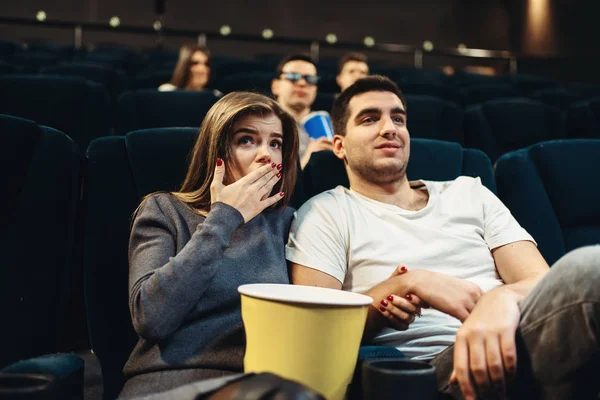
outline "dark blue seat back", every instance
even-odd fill
[[[480,177],[484,185],[494,192],[496,191],[492,167],[490,160],[483,152],[473,149],[465,149],[456,143],[425,139],[412,139],[410,157],[407,170],[409,180],[421,179],[441,181],[452,180],[462,175]],[[349,187],[349,183],[343,161],[339,159],[330,151],[320,151],[312,154],[311,158],[304,170],[304,185],[306,193],[309,198],[327,190],[332,189],[339,185]]]
[[[407,124],[411,137],[442,140],[455,142],[461,144],[464,142],[463,131],[463,110],[460,106],[453,102],[449,102],[435,97],[412,95],[407,95]]]
[[[520,89],[508,84],[500,84],[496,83],[494,84],[476,85],[463,89],[465,104],[471,105],[484,103],[485,102],[502,98],[507,98],[522,97],[523,95]]]
[[[536,240],[540,251],[550,265],[567,252],[581,246],[600,243],[600,189],[597,183],[600,182],[600,168],[598,168],[598,156],[600,152],[600,139],[581,139],[579,140],[561,140],[542,143],[504,155],[498,161],[496,167],[496,178],[499,196],[518,221]]]
[[[109,67],[105,65],[99,64],[76,62],[62,63],[53,66],[42,68],[40,74],[51,75],[70,76],[82,78],[91,81],[101,84],[106,87],[113,98],[116,98],[117,95],[126,90],[127,86],[127,79],[123,71]]]
[[[132,92],[127,92],[120,96],[118,106],[117,132],[121,134],[142,129],[169,127],[199,127],[208,111],[219,99],[218,95],[212,90],[198,91],[188,91],[180,90],[169,92],[160,92],[156,90],[141,90]]]
[[[103,86],[79,78],[35,75],[12,75],[8,76],[0,76],[0,113],[12,115],[33,120],[39,124],[52,127],[65,133],[71,137],[80,148],[85,149],[92,139],[109,134],[112,124],[109,94]]]
[[[3,326],[0,343],[0,368],[17,360],[68,349],[68,338],[73,327],[71,323],[72,297],[74,283],[72,279],[80,264],[77,255],[76,219],[78,211],[80,172],[80,155],[76,145],[68,136],[54,129],[37,125],[32,121],[0,114],[0,138],[2,153],[0,160],[3,188],[0,200],[0,301],[2,305]]]
[[[523,98],[521,99],[501,99],[470,107],[465,112],[464,130],[466,147],[482,149],[494,163],[502,154],[537,143],[547,140],[564,138],[566,134],[564,120],[561,110],[533,100]]]
[[[572,105],[567,112],[567,129],[569,138],[600,138],[600,97],[577,103]]]

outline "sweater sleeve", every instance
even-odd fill
[[[177,233],[175,227],[164,214],[158,202],[154,197],[150,197],[140,210],[134,222],[130,238],[129,250],[130,278],[129,303],[134,328],[141,337],[151,340],[159,340],[168,336],[178,329],[186,317],[194,308],[206,290],[218,269],[225,250],[229,245],[233,232],[244,223],[243,216],[234,208],[222,203],[215,203],[204,222],[198,225],[196,230],[187,244],[176,255],[176,241]]]

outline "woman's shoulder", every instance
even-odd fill
[[[150,213],[156,213],[165,215],[180,214],[187,206],[180,200],[170,192],[158,192],[150,195],[145,198],[140,205],[139,212]]]

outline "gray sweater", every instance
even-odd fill
[[[162,370],[156,377],[168,375],[168,384],[159,384],[164,389],[186,383],[190,378],[177,383],[177,376],[189,375],[191,369],[221,370],[235,372],[242,371],[245,342],[237,286],[250,283],[289,283],[284,248],[294,210],[289,208],[264,211],[245,224],[241,215],[236,209],[223,203],[215,203],[207,217],[201,216],[170,194],[160,193],[152,196],[142,205],[133,224],[129,248],[130,280],[130,309],[134,328],[139,336],[139,340],[124,368],[125,378]],[[167,371],[186,369],[186,373],[172,374]]]

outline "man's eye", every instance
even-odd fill
[[[362,120],[363,123],[371,123],[376,121],[375,118],[371,117],[368,117]]]
[[[394,120],[396,123],[403,124],[405,123],[404,119],[401,117],[398,117],[394,118]]]

